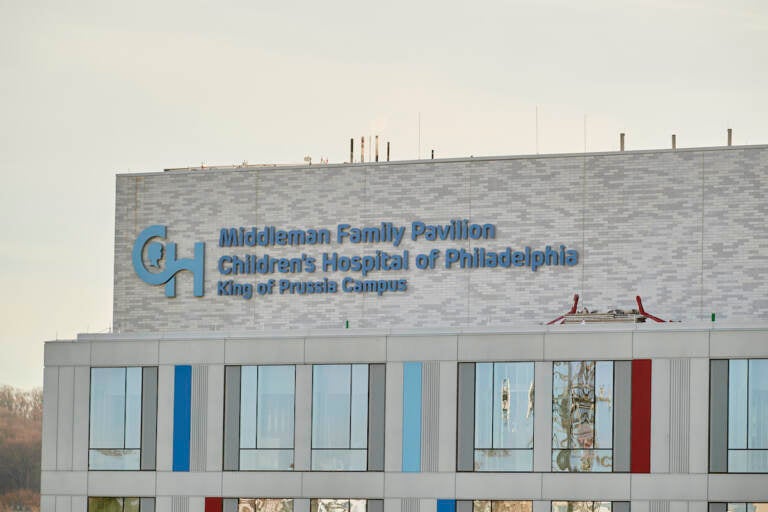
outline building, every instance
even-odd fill
[[[45,345],[42,505],[43,512],[591,512],[763,512],[768,504],[768,146],[731,147],[268,168],[184,170],[117,176],[113,331]],[[629,308],[640,294],[648,311],[673,322],[544,325],[570,307],[570,297],[578,292],[589,309]]]

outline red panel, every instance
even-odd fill
[[[631,426],[631,473],[650,473],[651,412],[651,375],[652,363],[650,359],[637,359],[632,361],[632,403]]]
[[[205,497],[205,512],[223,512],[223,498],[219,497]]]

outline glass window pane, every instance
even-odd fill
[[[260,448],[293,448],[294,440],[294,434],[295,366],[260,366],[258,372],[258,380],[257,417],[258,425],[256,445]]]
[[[241,369],[240,412],[240,448],[256,448],[256,440],[257,392],[258,366],[243,366]]]
[[[352,387],[351,420],[350,425],[351,429],[350,444],[351,448],[367,448],[368,422],[368,364],[357,364],[352,366]]]
[[[293,512],[293,499],[269,498],[242,498],[238,500],[238,512]]]
[[[312,450],[312,470],[327,471],[365,471],[367,468],[367,450]]]
[[[613,362],[607,361],[600,361],[596,363],[595,380],[595,443],[594,448],[607,449],[612,448],[613,440]]]
[[[129,450],[115,449],[91,449],[89,452],[89,469],[94,470],[140,470],[140,449]]]
[[[552,445],[553,449],[569,447],[571,398],[570,393],[571,370],[569,362],[553,362],[553,396],[552,411],[553,421],[552,430],[553,434]],[[562,502],[565,506],[566,502]]]
[[[313,369],[312,436],[312,448],[348,448],[350,440],[350,423],[351,365],[315,365]]]
[[[350,499],[350,512],[366,512],[367,506],[367,500],[363,499]]]
[[[124,448],[125,434],[125,368],[92,368],[91,373],[90,424],[90,448]]]
[[[492,448],[533,448],[533,412],[532,407],[533,363],[494,363],[493,424],[493,441]]]
[[[473,512],[491,512],[491,500],[474,500],[473,505]]]
[[[494,500],[492,503],[492,512],[532,512],[532,501],[520,501],[498,500]]]
[[[747,512],[747,510],[746,503],[728,503],[727,507],[727,511],[730,512]]]
[[[475,368],[475,448],[492,448],[493,389],[493,363],[476,363]]]
[[[571,426],[571,431],[569,437],[570,446],[574,447],[590,449],[594,447],[595,396],[595,375],[596,365],[594,361],[570,362]]]
[[[764,450],[728,450],[728,472],[758,473],[768,472],[768,451]]]
[[[290,449],[281,450],[277,449],[262,450],[246,449],[240,450],[240,470],[259,470],[288,471],[293,469],[294,465],[294,451]]]
[[[612,450],[565,449],[567,450],[553,450],[553,471],[588,472],[608,472],[612,471]]]
[[[129,498],[124,498],[124,507],[123,512],[139,512],[140,508],[140,498],[136,497]]]
[[[126,383],[125,387],[126,399],[125,426],[125,442],[124,447],[128,449],[139,449],[141,446],[141,405],[142,383],[142,368],[138,367],[126,368]]]
[[[728,391],[728,448],[747,448],[747,389],[748,367],[746,360],[729,360]]]
[[[312,512],[350,512],[350,500],[346,499],[312,499],[311,504]]]
[[[475,456],[474,465],[475,471],[511,471],[524,472],[532,470],[533,450],[531,449],[512,450],[508,449],[485,449],[481,450],[475,450]]]
[[[122,512],[123,508],[123,498],[111,497],[88,497],[88,512]]]
[[[748,394],[749,398],[748,439],[748,448],[768,448],[768,360],[758,359],[749,361],[749,365]]]

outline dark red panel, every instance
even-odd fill
[[[651,414],[651,385],[652,363],[650,359],[637,359],[632,361],[632,404],[631,427],[631,473],[650,473]]]
[[[223,498],[219,497],[205,497],[205,512],[223,512]]]

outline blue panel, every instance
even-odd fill
[[[456,500],[444,499],[437,499],[437,512],[456,512]]]
[[[417,362],[404,363],[403,392],[403,423],[402,436],[403,440],[402,451],[402,472],[421,472],[421,422],[422,400],[422,362]]]
[[[191,413],[191,366],[185,365],[175,366],[174,395],[174,417],[173,440],[173,471],[188,472],[190,463],[190,435]]]

